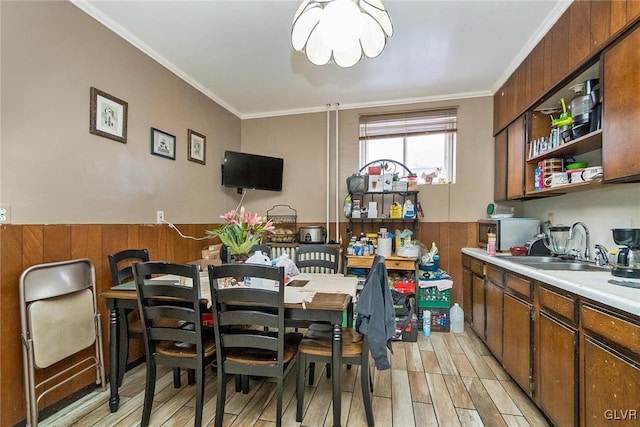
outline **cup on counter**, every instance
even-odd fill
[[[545,187],[552,187],[560,185],[569,184],[569,178],[567,172],[552,172],[549,176],[545,178]]]
[[[601,178],[603,175],[603,167],[601,166],[592,166],[594,167],[589,167],[585,168],[582,174],[582,176],[585,181],[589,181],[597,178]]]

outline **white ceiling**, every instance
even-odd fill
[[[338,103],[342,109],[491,95],[497,90],[570,4],[570,0],[445,0],[383,0],[394,26],[394,33],[381,55],[373,59],[365,58],[352,68],[345,69],[333,64],[318,66],[311,64],[302,53],[293,50],[290,40],[291,22],[301,0],[289,0],[125,1],[70,0],[82,9],[240,118],[250,118],[326,110],[326,105]]]

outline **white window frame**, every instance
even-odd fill
[[[443,162],[445,171],[441,173],[430,182],[434,184],[442,184],[455,183],[456,169],[457,111],[457,107],[451,107],[438,109],[386,114],[360,116],[360,167],[378,159],[368,158],[367,142],[371,140],[390,139],[402,138],[402,163],[407,163],[407,146],[409,137],[424,135],[445,134],[445,150]],[[426,184],[425,180],[419,174],[418,179],[418,184]],[[406,175],[406,171],[399,171],[401,177]]]

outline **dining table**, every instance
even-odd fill
[[[340,274],[320,274],[304,273],[291,277],[285,288],[285,322],[295,326],[301,322],[324,322],[332,324],[332,367],[342,367],[342,330],[345,312],[349,321],[353,320],[353,302],[355,298],[359,278]],[[110,411],[115,413],[119,407],[119,388],[122,384],[126,368],[128,353],[128,328],[127,313],[138,308],[134,282],[129,282],[112,288],[108,291],[101,293],[101,297],[105,298],[109,316],[110,395],[109,403]],[[342,370],[333,368],[332,376],[333,426],[340,426],[341,418],[341,396]],[[200,278],[201,286],[201,295],[204,301],[211,303],[208,272],[203,271]],[[169,276],[161,276],[150,280],[173,280],[188,287],[191,284]]]

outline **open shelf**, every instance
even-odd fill
[[[590,190],[604,185],[601,178],[590,181],[573,184],[569,184],[561,185],[553,187],[548,187],[535,191],[528,191],[526,196],[551,196],[560,195],[568,193],[582,191],[586,190]]]
[[[575,139],[556,148],[545,152],[536,156],[527,159],[527,163],[536,163],[542,160],[553,157],[561,157],[574,156],[596,150],[601,148],[602,140],[602,128],[591,133]]]

